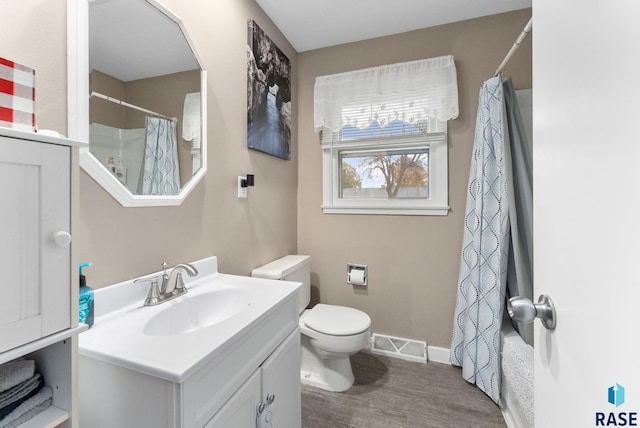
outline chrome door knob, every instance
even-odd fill
[[[535,318],[539,318],[546,329],[553,330],[556,326],[556,313],[554,304],[550,297],[544,294],[539,296],[538,303],[534,303],[527,298],[518,296],[510,298],[507,302],[507,310],[510,316],[513,320],[528,323],[532,322]]]

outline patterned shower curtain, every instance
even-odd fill
[[[145,195],[174,195],[180,192],[180,183],[177,147],[176,121],[166,119],[146,116],[146,138],[144,158],[139,183],[138,194]]]
[[[500,403],[500,332],[503,315],[509,255],[509,220],[506,161],[510,156],[509,145],[505,143],[506,122],[502,81],[499,76],[485,82],[480,91],[479,102],[473,148],[473,155],[469,180],[462,253],[450,360],[453,365],[461,366],[463,377],[469,382],[474,383],[496,403]]]

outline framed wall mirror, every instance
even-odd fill
[[[80,151],[80,166],[124,207],[179,205],[206,173],[206,71],[179,17],[154,0],[68,0],[68,132],[70,137],[90,142],[88,148]]]

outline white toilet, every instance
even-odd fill
[[[298,296],[298,304],[300,316],[299,323],[302,335],[301,382],[330,391],[340,392],[348,389],[353,385],[354,377],[349,356],[361,350],[369,345],[371,319],[367,314],[357,309],[334,305],[318,304],[311,309],[305,309],[310,301],[310,256],[298,255],[289,255],[252,270],[252,276],[271,279],[294,281],[303,283]]]

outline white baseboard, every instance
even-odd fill
[[[450,348],[444,348],[432,346],[427,347],[428,362],[434,362],[446,364],[450,364]]]

